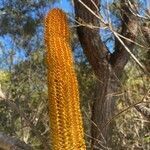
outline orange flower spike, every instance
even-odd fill
[[[70,47],[69,28],[66,15],[62,10],[58,9],[52,9],[47,15],[45,19],[45,41],[47,49],[47,54],[46,59],[47,57],[48,71],[48,87],[49,101],[50,119],[50,123],[52,142],[54,150],[85,150],[86,148],[84,138],[83,126],[80,108],[78,85],[76,76],[73,64],[73,59],[71,49]]]

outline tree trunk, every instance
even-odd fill
[[[107,124],[110,119],[112,118],[114,111],[115,105],[114,92],[116,92],[118,84],[114,82],[113,78],[110,74],[109,79],[106,84],[107,84],[107,87],[105,91],[103,93],[103,83],[102,85],[99,81],[98,83],[96,93],[96,98],[93,105],[92,114],[92,118],[91,118],[94,123],[92,125],[91,131],[91,135],[94,139],[92,141],[92,149],[96,150],[97,149],[103,148],[107,146],[111,146],[107,143],[110,143],[111,137],[112,124]]]
[[[80,25],[77,29],[79,40],[86,56],[93,69],[98,80],[96,93],[93,104],[92,113],[92,122],[91,133],[92,139],[91,149],[96,150],[101,149],[105,149],[106,146],[110,146],[109,142],[111,139],[111,128],[112,128],[111,124],[106,123],[112,118],[114,111],[115,105],[115,101],[113,97],[114,93],[116,93],[119,85],[118,79],[120,79],[123,71],[124,67],[128,61],[129,57],[129,54],[118,40],[116,37],[115,42],[115,52],[109,56],[108,51],[106,47],[102,42],[99,33],[99,29],[93,27],[95,26],[100,27],[100,19],[91,13],[91,9],[97,16],[99,14],[100,2],[99,0],[95,0],[91,1],[82,0],[83,4],[79,0],[74,0],[76,18]],[[134,41],[136,36],[137,30],[137,20],[130,10],[128,5],[125,0],[121,1],[121,7],[122,29],[120,34]],[[128,41],[122,40],[131,51],[132,51],[134,44]],[[95,5],[92,5],[94,1]],[[89,8],[87,10],[86,6]]]

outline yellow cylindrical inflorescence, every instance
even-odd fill
[[[78,85],[76,76],[73,63],[73,58],[70,46],[69,35],[69,29],[66,14],[62,10],[58,9],[52,9],[47,15],[45,19],[45,41],[47,49],[47,54],[46,59],[47,57],[48,77],[48,90],[49,98],[50,120],[51,133],[53,149],[56,150],[86,150],[84,138],[83,126],[80,108],[79,96]]]

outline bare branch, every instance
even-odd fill
[[[145,73],[149,74],[149,73],[145,67],[146,66],[143,66],[135,56],[131,51],[125,44],[121,39],[116,32],[113,32],[116,38],[118,39],[125,49],[130,55],[139,66]]]

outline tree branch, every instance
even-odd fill
[[[79,36],[78,36],[82,47],[86,56],[87,57],[95,72],[95,73],[99,79],[103,79],[101,77],[103,76],[101,70],[102,70],[105,72],[109,71],[108,70],[108,66],[107,55],[108,51],[106,47],[102,42],[100,38],[99,32],[99,28],[89,28],[88,26],[81,26],[76,28]],[[100,20],[98,17],[99,12],[98,11],[99,6],[100,8],[100,4],[99,0],[88,1],[84,0],[80,1],[76,0],[74,0],[75,8],[75,12],[77,21],[82,24],[93,25],[91,26],[96,26],[98,27],[100,24]],[[90,9],[87,9],[88,8]],[[92,13],[93,12],[95,13]],[[98,15],[95,15],[96,14]]]
[[[121,3],[121,10],[122,24],[122,28],[120,34],[125,37],[132,40],[133,41],[135,41],[137,35],[138,25],[138,21],[136,16],[130,11],[130,7],[126,1],[127,0],[123,0]],[[121,73],[124,68],[124,67],[127,63],[129,59],[130,54],[127,52],[125,48],[122,44],[118,39],[119,38],[115,38],[115,52],[111,55],[110,62],[117,76],[120,76]],[[127,47],[132,51],[134,47],[135,44],[128,41],[124,39],[122,39],[122,40]],[[132,10],[134,8],[133,6]]]

